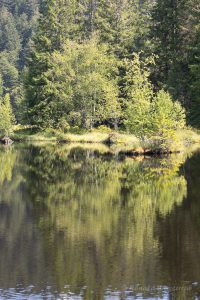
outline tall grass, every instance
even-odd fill
[[[60,131],[52,129],[48,129],[44,131],[39,131],[33,127],[28,126],[26,127],[17,127],[12,136],[13,141],[32,141],[30,142],[38,141],[36,142],[42,141],[70,143],[104,144],[109,145],[113,149],[118,152],[122,151],[126,152],[126,151],[139,153],[150,152],[176,152],[183,151],[187,147],[193,144],[200,144],[200,135],[196,132],[190,128],[185,128],[187,129],[177,131],[174,136],[172,140],[168,140],[163,142],[161,137],[157,136],[141,141],[136,136],[119,132],[114,131],[103,128],[97,130],[93,130],[85,133],[80,134],[70,133],[64,133]]]

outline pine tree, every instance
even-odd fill
[[[15,21],[13,16],[6,8],[2,8],[4,9],[0,10],[0,51],[4,51],[6,50],[10,52],[12,51],[12,54],[16,56],[20,48],[20,38],[17,30]]]
[[[75,2],[67,0],[45,0],[41,6],[41,16],[39,20],[38,31],[34,40],[34,44],[28,66],[28,73],[26,83],[26,97],[28,102],[29,110],[30,122],[42,127],[45,126],[51,127],[52,125],[54,112],[52,111],[53,101],[54,103],[52,88],[53,90],[53,83],[52,79],[49,80],[47,73],[52,67],[51,56],[54,51],[58,51],[62,49],[63,41],[70,36],[71,26],[67,22],[72,18],[72,14]]]
[[[198,128],[200,128],[200,28],[199,26],[199,31],[196,36],[196,39],[193,45],[190,66],[190,84],[191,100],[190,109],[189,120],[190,124]]]
[[[132,1],[128,0],[121,0],[109,1],[103,0],[100,1],[96,11],[96,17],[94,21],[95,26],[95,30],[99,32],[100,40],[101,42],[109,44],[117,55],[118,56],[124,56],[133,49],[133,40],[134,42],[136,23],[135,25],[136,15],[134,11]]]
[[[78,7],[77,5],[78,10],[77,11],[77,16],[76,18],[78,23],[79,31],[79,38],[83,40],[88,39],[92,36],[95,30],[95,25],[96,11],[98,6],[99,0],[79,0],[77,1]]]
[[[158,55],[156,73],[156,79],[159,87],[163,86],[163,85],[173,92],[177,97],[176,90],[180,83],[176,81],[181,79],[178,76],[179,69],[180,51],[181,36],[180,35],[180,25],[178,16],[179,14],[180,4],[182,0],[178,2],[177,0],[167,1],[169,0],[161,0],[157,2],[153,12],[153,39],[155,47],[155,53]]]
[[[155,71],[154,70],[153,79],[158,89],[159,88],[165,88],[176,98],[183,102],[187,106],[189,106],[190,99],[189,90],[189,64],[191,53],[191,49],[196,33],[196,24],[199,19],[199,0],[174,0],[170,1],[166,0],[157,1],[152,14],[152,28],[151,35],[152,43],[154,46],[154,51],[157,56]]]
[[[91,38],[94,34],[98,34],[100,43],[107,43],[112,51],[119,57],[123,57],[132,54],[133,51],[140,51],[142,47],[146,47],[146,43],[148,43],[148,34],[150,22],[150,13],[152,6],[152,1],[148,0],[108,0],[78,0],[78,4],[76,21],[79,28],[80,40]]]

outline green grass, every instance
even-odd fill
[[[159,136],[155,136],[151,138],[144,141],[139,140],[136,136],[120,132],[113,131],[109,129],[103,127],[88,132],[84,132],[80,134],[74,133],[64,133],[60,131],[52,129],[48,129],[42,132],[38,131],[34,128],[29,126],[16,126],[13,133],[11,137],[14,141],[25,142],[55,142],[77,144],[100,144],[109,145],[111,149],[115,152],[133,153],[137,153],[141,154],[143,153],[176,152],[184,151],[185,148],[189,147],[194,144],[200,145],[200,135],[196,132],[189,128],[179,131],[177,131],[173,139],[168,141],[163,145]]]
[[[44,131],[40,132],[33,128],[27,126],[26,128],[22,127],[18,127],[14,128],[14,132],[11,136],[12,139],[16,141],[46,141],[44,140],[53,141],[75,143],[108,143],[108,140],[110,140],[110,143],[125,144],[134,144],[140,141],[133,135],[123,134],[116,132],[102,132],[98,130],[95,130],[84,133],[79,134],[73,133],[64,133],[60,131],[52,129],[48,129]]]
[[[57,141],[57,137],[54,135],[47,132],[33,132],[32,130],[28,129],[26,130],[18,130],[11,135],[11,139],[14,139],[12,140],[21,142],[25,141]]]

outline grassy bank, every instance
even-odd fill
[[[142,140],[133,135],[109,130],[103,130],[101,129],[88,132],[76,133],[63,133],[59,131],[55,130],[48,130],[40,132],[33,128],[28,127],[21,127],[17,126],[11,136],[13,141],[18,142],[42,142],[69,143],[73,143],[81,144],[79,143],[96,144],[105,144],[109,146],[117,152],[124,152],[128,154],[161,153],[168,153],[184,151],[184,149],[194,144],[200,144],[200,135],[193,130],[188,128],[180,131],[176,132],[172,140],[163,140],[161,137],[157,136],[148,139]]]

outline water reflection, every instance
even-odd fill
[[[130,299],[148,297],[169,298],[172,293],[181,299],[191,297],[198,288],[193,282],[200,280],[199,267],[200,259],[199,245],[199,224],[197,211],[200,207],[190,191],[194,183],[197,190],[199,185],[188,177],[191,172],[193,158],[187,161],[183,170],[179,171],[186,158],[182,155],[175,155],[164,158],[137,158],[113,157],[104,149],[100,152],[96,150],[53,145],[33,146],[18,145],[8,149],[0,148],[0,229],[0,296],[7,299],[23,297],[58,298],[74,299],[75,295],[81,299]],[[178,287],[176,291],[171,290],[174,286]]]

